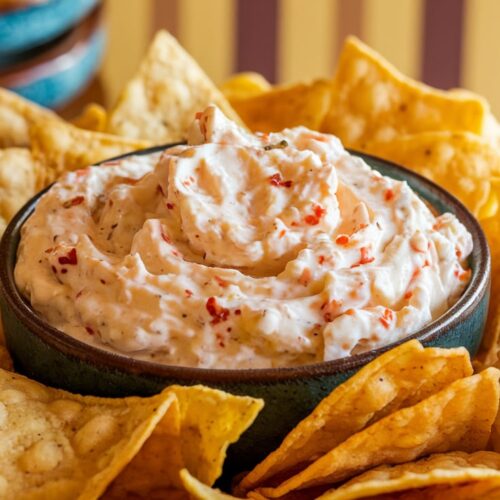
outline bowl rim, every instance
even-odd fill
[[[235,369],[204,368],[169,365],[138,359],[87,344],[53,327],[34,311],[16,288],[13,274],[21,228],[33,211],[39,199],[49,190],[51,185],[39,192],[20,209],[8,225],[0,242],[0,292],[6,304],[22,325],[44,342],[66,356],[97,367],[146,377],[184,381],[203,381],[214,383],[266,383],[299,379],[312,379],[345,372],[359,368],[385,352],[409,340],[416,339],[422,342],[430,342],[447,331],[473,312],[489,288],[490,276],[490,254],[486,238],[478,221],[460,201],[435,183],[400,165],[366,153],[348,149],[349,153],[368,161],[375,161],[386,165],[391,169],[400,171],[406,181],[410,180],[422,184],[426,189],[445,203],[472,235],[474,243],[472,258],[476,263],[468,287],[454,305],[436,320],[409,336],[377,349],[335,360],[290,367]],[[124,154],[96,163],[98,165],[136,155],[141,156],[157,153],[181,143],[156,146]]]

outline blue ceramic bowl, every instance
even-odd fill
[[[78,23],[96,4],[98,0],[49,0],[44,3],[10,11],[0,14],[0,56],[28,50],[54,39]]]
[[[17,60],[0,69],[0,85],[9,89],[45,107],[56,108],[61,106],[70,100],[85,87],[95,73],[101,61],[105,43],[105,39],[101,16],[101,8],[97,7],[83,22],[55,41],[31,53],[27,59]]]
[[[36,206],[40,193],[23,207],[7,228],[0,245],[0,279],[1,305],[7,342],[18,370],[47,384],[75,392],[108,396],[147,395],[155,393],[170,384],[204,384],[237,394],[249,395],[265,399],[265,407],[254,424],[230,450],[233,460],[227,461],[238,470],[250,467],[278,445],[284,435],[312,410],[329,392],[374,358],[397,344],[343,359],[298,367],[269,369],[221,370],[168,366],[128,358],[89,346],[53,328],[37,315],[16,289],[13,274],[21,228]],[[490,260],[488,246],[479,224],[463,205],[449,194],[434,184],[418,175],[394,164],[369,156],[356,153],[382,174],[405,181],[439,212],[452,211],[473,236],[474,248],[470,260],[472,276],[469,286],[457,303],[440,318],[406,339],[415,338],[427,345],[446,347],[465,346],[473,356],[479,347],[486,318],[489,298]],[[136,153],[141,155],[165,149],[158,147]]]

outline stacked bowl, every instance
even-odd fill
[[[105,39],[99,0],[0,0],[0,86],[8,88],[46,107],[58,108],[66,104],[84,89],[94,75],[99,65],[103,52]]]

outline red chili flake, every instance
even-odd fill
[[[57,270],[55,266],[51,266],[51,269],[53,273],[57,274]]]
[[[394,318],[393,311],[387,308],[386,308],[383,316],[379,318],[380,323],[387,329],[390,325]]]
[[[94,331],[91,327],[87,326],[85,326],[85,328],[88,334],[93,335],[94,335],[95,332]]]
[[[208,312],[213,318],[210,324],[214,325],[227,320],[230,312],[229,309],[222,307],[217,301],[216,297],[208,297],[206,304],[206,308]]]
[[[416,268],[418,269],[415,269],[411,277],[411,280],[413,280],[418,277],[418,276],[420,273],[420,269]]]
[[[387,189],[385,192],[384,199],[385,197],[385,201],[389,202],[390,201],[394,198],[395,195],[393,190],[391,189]]]
[[[373,257],[369,256],[369,251],[370,251],[368,247],[361,247],[360,250],[361,258],[359,264],[361,265],[370,263],[374,261],[376,259]]]
[[[355,310],[351,308],[347,310],[346,309],[345,314],[352,316],[355,315]]]
[[[51,253],[53,250],[53,248],[51,247],[47,249],[46,248],[45,253]]]
[[[217,282],[219,286],[224,287],[228,287],[232,283],[218,276],[214,276],[215,281]]]
[[[312,276],[311,270],[308,268],[304,268],[304,269],[301,275],[298,280],[298,281],[301,285],[306,286],[310,283]]]
[[[462,253],[460,249],[458,248],[456,248],[455,251],[455,253],[458,259],[460,259],[462,257]]]
[[[321,307],[321,312],[322,310],[323,317],[326,322],[331,322],[340,314],[340,310],[342,306],[342,301],[336,300],[334,299],[329,302],[324,303]]]
[[[233,330],[231,329],[233,328],[229,327],[225,330],[229,333]]]
[[[422,267],[425,268],[425,267],[429,267],[431,266],[431,262],[430,264],[429,260],[426,259]]]
[[[283,181],[283,180],[280,174],[276,173],[269,177],[269,182],[270,180],[271,185],[278,187],[283,187],[290,188],[292,185],[292,180]]]
[[[105,285],[106,283],[107,282],[103,279],[100,279],[101,284]]]
[[[405,299],[409,299],[413,296],[413,292],[411,291],[407,291],[404,296]]]
[[[225,346],[224,338],[221,333],[217,332],[216,334],[217,344],[220,346],[218,347],[224,348]]]
[[[467,281],[469,278],[471,272],[472,271],[468,270],[462,272],[461,273],[459,269],[455,269],[454,274],[454,276],[460,280],[461,281]]]
[[[68,253],[66,256],[62,256],[58,258],[58,262],[62,265],[76,265],[77,263],[77,255],[76,248],[72,248]]]
[[[187,289],[185,289],[184,292],[187,298],[190,298],[193,294],[193,292],[191,290]]]
[[[291,224],[292,227],[296,227],[300,225],[299,224],[297,221],[292,221]]]
[[[65,268],[62,268],[61,271],[62,274],[65,274],[69,271]]]
[[[314,205],[313,208],[313,214],[307,215],[304,219],[305,223],[309,225],[318,225],[319,223],[321,218],[325,215],[326,211],[327,210],[319,205]]]
[[[337,237],[335,241],[337,245],[341,245],[343,246],[348,244],[350,240],[349,236],[343,234],[338,236]]]
[[[326,260],[324,255],[319,255],[317,259],[317,260],[320,265],[324,264],[325,260]]]
[[[67,209],[72,207],[75,206],[79,205],[84,202],[85,199],[84,196],[77,196],[73,198],[73,199],[65,201],[63,204],[63,207]]]
[[[167,203],[166,205],[169,210],[171,210],[175,208],[175,205],[172,203]]]
[[[237,315],[241,315],[241,310],[239,309],[235,309],[234,314]]]
[[[286,230],[284,229],[282,230],[281,230],[279,234],[279,238],[283,238],[285,236],[286,232]]]

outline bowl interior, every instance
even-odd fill
[[[440,212],[450,211],[455,214],[473,236],[474,246],[473,252],[469,260],[472,271],[471,281],[463,295],[444,315],[414,334],[400,341],[375,350],[336,360],[295,367],[260,369],[208,369],[166,365],[131,358],[100,349],[81,342],[49,325],[35,312],[20,294],[15,286],[13,274],[21,228],[33,211],[38,200],[49,188],[38,194],[24,206],[7,227],[0,246],[0,281],[5,301],[23,324],[43,340],[64,353],[95,365],[105,366],[131,373],[142,373],[157,377],[175,378],[180,381],[203,380],[209,383],[240,382],[264,382],[281,381],[300,378],[314,378],[327,374],[347,372],[360,367],[394,346],[413,338],[428,343],[434,341],[443,330],[448,330],[459,322],[461,314],[477,305],[480,301],[489,285],[490,263],[487,242],[479,224],[469,211],[455,198],[438,186],[424,178],[402,167],[369,155],[351,151],[351,153],[362,158],[372,167],[384,175],[407,182],[414,190]],[[133,155],[145,155],[161,151],[174,145],[164,145],[117,157],[120,158]]]

